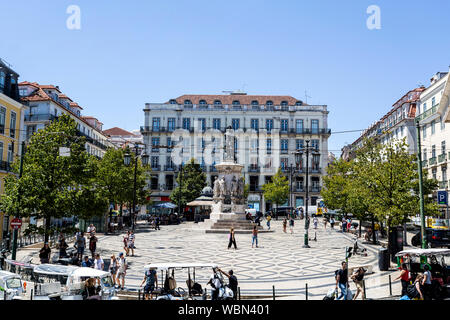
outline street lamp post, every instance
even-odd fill
[[[137,181],[137,165],[139,153],[139,144],[137,143],[136,142],[135,147],[134,156],[135,154],[134,160],[135,164],[134,165],[134,176],[133,197],[133,201],[132,212],[130,216],[132,225],[132,229],[134,232],[135,228],[136,206],[136,191],[137,185],[136,187]],[[141,156],[141,159],[143,166],[147,166],[149,158],[144,148],[144,152]],[[130,165],[131,161],[131,154],[127,152],[124,157],[124,164],[128,166]]]
[[[301,156],[302,156],[304,152],[306,156],[306,181],[305,188],[306,186],[305,205],[305,228],[304,243],[303,248],[310,248],[309,244],[308,243],[309,238],[308,237],[308,232],[310,221],[309,214],[308,214],[309,192],[309,155],[310,151],[314,153],[318,150],[314,147],[310,147],[309,144],[310,140],[306,140],[306,147],[303,147],[295,152],[297,166],[300,164],[301,160]]]
[[[12,254],[11,259],[14,260],[16,259],[17,246],[18,230],[16,227],[13,231],[13,235]],[[22,176],[23,170],[23,161],[25,153],[25,141],[22,142],[21,153],[20,163],[19,174],[19,180]],[[19,189],[18,196],[18,203],[20,207],[20,205],[21,193]],[[20,215],[16,214],[16,218]],[[14,151],[14,147],[13,145],[13,149]]]
[[[182,183],[182,176],[183,164],[182,162],[179,166],[180,183],[179,187],[178,200],[178,212],[180,218],[181,216],[181,201]]]
[[[416,122],[417,134],[418,166],[419,186],[420,206],[421,224],[422,248],[427,248],[427,241],[425,225],[424,206],[423,185],[422,168],[421,145],[420,132],[420,128],[419,121]]]

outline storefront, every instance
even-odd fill
[[[260,203],[261,199],[260,195],[256,194],[250,194],[248,198],[248,207],[254,209],[258,210],[256,211],[261,211],[260,208]]]

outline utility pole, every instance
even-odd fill
[[[424,206],[423,185],[422,168],[421,145],[420,132],[420,128],[419,121],[416,122],[417,134],[417,138],[418,160],[418,167],[419,185],[420,207],[421,225],[422,247],[423,249],[427,248],[427,242],[425,225]]]
[[[182,183],[182,177],[183,163],[181,163],[179,167],[180,183],[179,187],[178,202],[178,212],[180,218],[181,216],[181,201]]]
[[[16,259],[17,246],[18,230],[16,227],[13,232],[13,236],[12,253],[11,259],[14,260]],[[25,141],[22,142],[21,153],[20,164],[19,175],[19,179],[21,178],[23,171],[23,160],[25,152]],[[21,197],[21,193],[19,189],[17,202],[20,207]],[[15,218],[18,218],[20,213],[16,212]],[[14,151],[14,146],[13,149]]]

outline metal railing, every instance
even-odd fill
[[[45,121],[49,120],[52,121],[58,118],[58,117],[52,114],[29,114],[24,116],[24,121]]]
[[[427,118],[436,113],[437,109],[439,105],[440,104],[435,104],[431,109],[427,110],[416,117],[415,120],[420,122],[421,121]]]
[[[422,163],[422,167],[426,167],[428,164],[428,160],[423,160]]]
[[[429,165],[433,165],[437,163],[437,158],[436,157],[432,157],[427,161],[429,161]]]
[[[260,167],[258,166],[257,166],[252,165],[248,166],[248,172],[260,172]]]
[[[440,163],[446,161],[446,153],[443,153],[439,155],[438,158],[438,163]]]
[[[448,185],[448,181],[439,181],[439,188],[442,189],[446,189]]]

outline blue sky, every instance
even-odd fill
[[[448,33],[450,29],[450,1],[444,0],[417,1],[345,0],[289,1],[235,0],[219,1],[122,1],[102,0],[90,1],[42,0],[14,1],[0,0],[0,26],[2,30],[0,45],[0,57],[11,63],[20,76],[20,80],[59,85],[63,92],[84,107],[84,114],[97,116],[104,124],[105,129],[116,126],[131,130],[144,124],[143,106],[147,102],[162,102],[186,93],[220,94],[224,90],[243,89],[250,94],[272,94],[291,95],[305,101],[305,89],[310,97],[308,103],[329,105],[329,126],[334,132],[364,129],[388,111],[394,102],[407,91],[421,84],[428,85],[430,76],[438,71],[447,71],[450,64],[450,44]],[[357,138],[359,133],[333,134],[329,140],[329,149],[339,156],[341,147]],[[381,10],[381,30],[370,30],[365,26],[368,15],[365,11],[369,5],[378,5]],[[67,7],[74,4],[81,8],[81,30],[70,30],[66,27]]]

